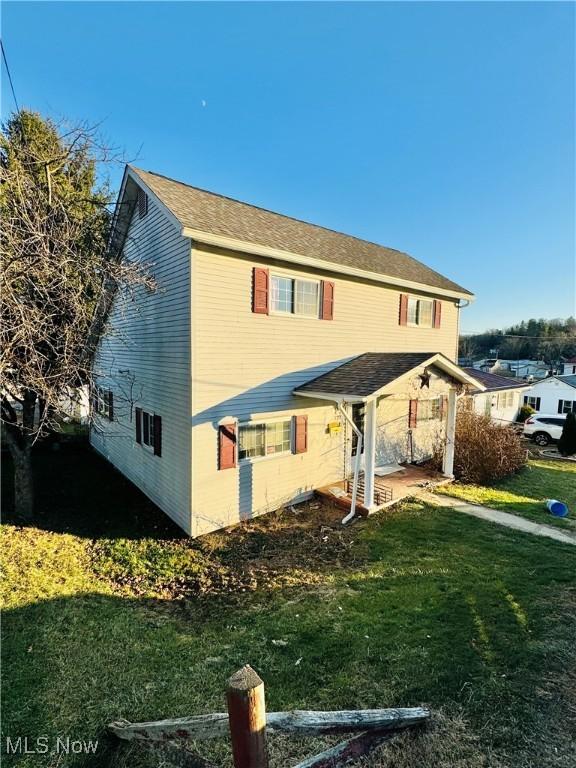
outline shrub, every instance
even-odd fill
[[[468,482],[481,484],[491,482],[516,472],[527,464],[527,452],[520,435],[510,427],[496,424],[487,416],[477,414],[459,406],[456,425],[454,471],[456,479]]]
[[[519,411],[516,421],[519,423],[524,423],[530,416],[536,412],[531,406],[527,405],[522,405]]]
[[[576,454],[576,413],[571,412],[567,415],[560,439],[558,445],[558,449],[562,456],[568,456]]]

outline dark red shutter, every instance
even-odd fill
[[[253,267],[253,285],[252,310],[254,313],[269,314],[269,270],[264,268]]]
[[[438,300],[434,300],[433,307],[433,328],[439,328],[441,324],[441,318],[442,302]]]
[[[236,443],[237,445],[236,424],[234,423],[224,424],[219,426],[219,470],[223,470],[236,467],[237,458]]]
[[[135,424],[136,442],[140,444],[142,443],[142,408],[135,408]]]
[[[109,390],[108,393],[108,417],[110,421],[114,421],[114,409],[113,396],[113,392]]]
[[[409,402],[409,428],[412,429],[416,427],[417,423],[418,404],[418,400],[412,398]]]
[[[322,306],[321,319],[326,320],[333,320],[334,306],[334,283],[329,281],[322,281]]]
[[[162,421],[161,417],[155,414],[153,417],[154,441],[154,455],[161,457],[162,453]]]
[[[308,417],[304,415],[299,415],[294,417],[294,453],[299,454],[307,451],[307,423]]]
[[[399,301],[399,325],[403,326],[407,326],[408,310],[408,294],[400,294]]]

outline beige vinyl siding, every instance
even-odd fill
[[[138,288],[134,299],[119,295],[115,298],[107,327],[99,345],[94,368],[99,385],[114,392],[114,422],[99,417],[91,433],[91,444],[187,532],[191,533],[190,509],[191,456],[190,411],[191,396],[190,389],[190,309],[191,295],[190,272],[190,240],[182,237],[178,228],[149,196],[148,214],[140,220],[136,207],[128,232],[123,257],[147,264],[157,283],[156,291]],[[154,456],[151,450],[135,442],[134,412],[136,406],[162,417],[162,457]]]
[[[343,476],[345,455],[343,435],[328,435],[327,423],[339,418],[333,405],[291,395],[295,387],[363,352],[441,352],[454,361],[456,351],[458,310],[453,300],[442,299],[442,328],[401,327],[398,322],[400,290],[367,281],[345,278],[327,271],[296,269],[195,244],[192,250],[194,295],[193,300],[193,453],[194,457],[192,499],[194,535],[235,522],[304,495]],[[220,420],[230,417],[244,421],[282,414],[308,414],[308,451],[304,454],[263,459],[236,469],[217,471],[217,427]],[[335,285],[333,321],[290,316],[254,314],[251,310],[253,266],[268,266],[273,273],[331,280]]]

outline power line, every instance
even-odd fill
[[[12,94],[16,109],[19,114],[20,110],[15,91],[7,58],[4,46],[2,41],[0,38],[0,44],[2,55],[4,62]]]
[[[530,339],[538,339],[542,341],[559,340],[563,340],[571,343],[574,339],[573,335],[567,334],[560,336],[533,336],[523,335],[501,334],[497,332],[492,333],[489,331],[484,331],[480,332],[476,331],[471,331],[459,334],[462,336],[494,336],[498,339],[505,338]]]

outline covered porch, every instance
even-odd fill
[[[365,482],[365,473],[361,472],[358,479],[356,509],[356,514],[364,516],[392,505],[407,497],[415,495],[420,491],[451,482],[451,478],[447,477],[443,474],[423,466],[407,464],[398,466],[396,471],[383,477],[378,475],[374,475],[374,506],[371,510],[364,505]],[[354,479],[350,478],[317,489],[316,494],[324,500],[339,507],[348,513],[352,511],[353,491]]]
[[[427,483],[445,482],[453,478],[455,424],[456,420],[457,396],[468,388],[484,388],[481,383],[440,353],[365,353],[294,389],[295,395],[334,403],[353,437],[355,450],[354,457],[344,473],[342,480],[316,490],[350,511],[343,522],[353,518],[357,513],[369,514],[413,493],[415,488]],[[405,394],[404,401],[410,403],[403,425],[407,443],[413,446],[416,432],[416,415],[419,402],[430,402],[421,392],[431,388],[431,380],[433,388],[444,393],[438,418],[443,430],[442,473],[433,473],[413,461],[378,462],[377,445],[377,410],[380,402],[388,398],[398,397],[399,392]],[[362,404],[362,429],[351,416],[351,408]]]

